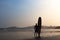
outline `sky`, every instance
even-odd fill
[[[35,23],[37,23],[39,17],[42,17],[42,25],[49,26],[60,26],[60,0],[0,0],[0,27],[5,27],[14,26],[23,27],[35,25]]]

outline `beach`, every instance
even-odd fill
[[[32,30],[28,31],[26,30],[24,31],[25,30],[21,31],[10,31],[6,32],[8,31],[4,32],[0,32],[0,40],[60,40],[60,32],[55,29],[54,28],[55,32],[54,33],[53,29],[49,29],[52,31],[45,31],[44,29],[44,32],[41,32],[41,37],[40,38],[36,37],[34,37],[34,31]],[[49,30],[48,28],[47,30]]]

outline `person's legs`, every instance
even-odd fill
[[[38,37],[40,37],[41,31],[40,29],[38,32]]]
[[[35,31],[34,33],[34,38],[35,36]]]
[[[35,32],[34,35],[34,37],[37,37],[37,32]]]
[[[38,32],[38,37],[40,37],[40,32]]]

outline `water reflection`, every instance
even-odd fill
[[[41,40],[41,37],[35,37],[33,38],[27,39],[29,38],[23,40]]]
[[[35,37],[35,40],[41,40],[41,37]]]
[[[8,32],[0,32],[0,40],[43,40],[47,39],[50,40],[54,38],[54,39],[58,39],[59,40],[60,38],[60,29],[42,29],[41,36],[42,37],[34,37],[33,33],[34,35],[33,30],[31,31],[20,31]]]

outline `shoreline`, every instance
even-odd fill
[[[21,39],[22,40],[60,40],[60,35],[58,36],[46,37],[34,38],[33,38]]]

